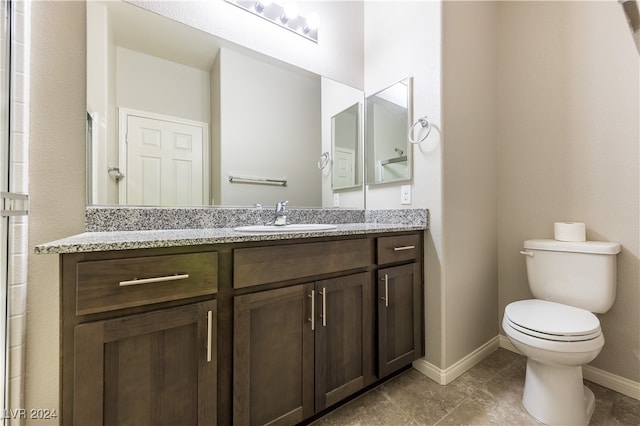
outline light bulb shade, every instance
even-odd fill
[[[270,1],[272,0],[256,0],[255,5],[255,10],[260,13],[261,13],[265,10],[264,9],[270,6],[272,2]]]
[[[288,1],[284,6],[283,9],[283,13],[284,17],[288,20],[290,19],[294,19],[298,16],[299,12],[298,4],[292,1]]]
[[[318,29],[319,25],[319,17],[316,13],[312,13],[307,17],[306,26],[308,30],[313,30]]]

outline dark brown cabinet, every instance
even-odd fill
[[[423,355],[421,232],[312,238],[300,240],[243,242],[178,247],[64,254],[61,258],[61,422],[62,426],[139,425],[293,425],[307,421],[405,366]]]
[[[378,375],[382,378],[406,366],[423,355],[422,275],[421,264],[419,263],[421,242],[418,234],[404,236],[382,237],[378,239],[378,264],[393,264],[404,263],[399,265],[381,268],[377,271]]]
[[[215,336],[216,300],[140,314],[82,324],[75,327],[75,340],[74,425],[212,425],[216,423],[216,359]]]
[[[371,341],[373,321],[371,314],[371,280],[368,271],[315,282],[238,296],[234,299],[234,425],[256,425],[271,424],[292,425],[362,389],[371,380],[372,364]]]
[[[179,425],[208,426],[217,424],[217,341],[218,301],[214,299],[218,289],[218,252],[201,249],[147,250],[67,254],[61,258],[62,283],[61,296],[62,343],[61,348],[62,378],[62,425],[90,426],[109,425]]]

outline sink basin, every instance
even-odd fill
[[[271,225],[254,225],[242,226],[234,228],[235,231],[246,232],[294,232],[317,231],[336,229],[337,225],[327,224],[290,224],[281,226]]]

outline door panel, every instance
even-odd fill
[[[311,318],[312,283],[234,297],[234,425],[258,425],[269,424],[294,425],[313,414],[313,332],[311,322],[306,319]]]
[[[333,187],[336,188],[350,187],[355,185],[355,151],[348,149],[339,147],[335,147],[334,152],[335,152],[333,174],[334,172],[333,183]]]
[[[212,319],[216,317],[216,300],[109,320],[82,324],[75,328],[76,346],[75,350],[74,425],[111,425],[214,425],[216,421],[216,401],[215,322],[210,329],[207,320],[209,311]],[[213,346],[207,347],[210,338]]]
[[[317,321],[316,334],[316,412],[326,408],[352,394],[366,385],[370,379],[372,356],[369,350],[371,339],[371,282],[369,273],[362,273],[316,282],[316,288],[319,295],[316,302]]]
[[[204,205],[204,169],[203,156],[204,132],[203,127],[166,120],[127,115],[127,170],[125,174],[126,190],[126,203],[132,205],[160,205],[165,206]]]
[[[409,364],[421,356],[422,349],[421,326],[422,316],[421,311],[420,268],[416,263],[378,270],[378,331],[379,375],[383,377]]]

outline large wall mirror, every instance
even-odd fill
[[[367,159],[366,172],[367,185],[382,184],[410,180],[412,175],[412,145],[409,141],[408,132],[412,117],[412,77],[407,77],[378,92],[366,97],[365,103],[366,113],[366,155]]]
[[[87,7],[87,203],[93,205],[194,206],[209,205],[224,206],[273,205],[277,200],[286,199],[295,207],[326,207],[331,205],[331,183],[317,165],[329,139],[332,119],[352,105],[365,101],[361,91],[274,59],[134,5],[120,1],[89,1]],[[364,208],[361,131],[346,149],[354,152],[353,174],[335,187],[350,191],[339,206]]]

